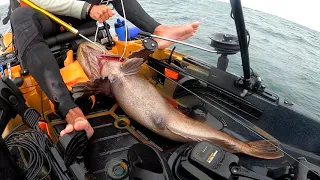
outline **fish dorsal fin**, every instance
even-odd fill
[[[121,70],[124,74],[125,75],[131,75],[135,74],[139,71],[141,66],[144,62],[144,59],[142,58],[131,58],[124,62],[121,66]]]

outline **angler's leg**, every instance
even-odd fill
[[[159,36],[170,38],[176,40],[183,40],[187,39],[193,35],[199,27],[200,23],[196,21],[197,22],[192,22],[184,25],[178,26],[169,26],[163,25],[154,20],[150,15],[148,15],[136,0],[123,0],[126,16],[127,19],[132,23],[143,31],[149,32]],[[121,2],[121,0],[113,0],[112,3],[115,8],[120,15],[123,16],[123,12]],[[160,49],[165,49],[173,43],[171,42],[159,39],[155,39],[158,43]]]
[[[89,137],[91,137],[93,133],[93,129],[85,118],[82,112],[74,102],[60,74],[58,65],[55,58],[47,45],[44,41],[44,38],[54,35],[58,32],[59,26],[51,21],[48,17],[36,11],[29,7],[20,7],[13,12],[11,16],[11,23],[14,36],[14,43],[18,51],[18,54],[26,66],[30,73],[35,79],[48,97],[55,106],[62,117],[65,118],[69,125],[67,126],[66,130],[62,132],[62,134],[71,132],[75,128],[76,130],[85,129]]]

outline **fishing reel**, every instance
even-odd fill
[[[221,70],[226,71],[229,62],[228,55],[232,55],[238,53],[240,50],[239,42],[237,36],[232,35],[228,34],[227,34],[218,33],[214,34],[210,37],[211,41],[210,47],[211,45],[217,52],[217,54],[221,54],[222,55],[218,58],[217,67],[217,68]]]
[[[145,49],[150,50],[148,51],[154,52],[158,47],[158,43],[153,39],[152,38],[150,33],[144,32],[139,32],[138,37],[139,35],[139,40],[140,38]]]

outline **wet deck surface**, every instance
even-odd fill
[[[125,116],[125,114],[119,106],[115,102],[113,99],[105,98],[98,103],[90,114],[88,119],[95,131],[94,135],[90,140],[88,147],[84,152],[83,164],[88,171],[88,177],[91,179],[108,179],[107,173],[108,167],[112,162],[122,162],[127,160],[127,150],[133,145],[140,142],[142,142],[126,129],[119,129],[114,124],[117,118]],[[151,143],[164,153],[173,148],[178,146],[178,144],[163,138],[153,133],[135,122],[131,119],[129,119],[132,128],[146,140]],[[58,133],[65,128],[66,124],[59,124],[54,126],[55,131]]]

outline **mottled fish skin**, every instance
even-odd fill
[[[231,152],[238,153],[242,153],[256,157],[266,159],[276,159],[282,157],[283,153],[278,149],[279,145],[278,142],[272,142],[272,144],[266,141],[243,142],[223,132],[217,130],[208,125],[190,118],[174,108],[164,99],[150,82],[136,74],[144,61],[143,57],[137,58],[125,59],[125,63],[115,60],[107,60],[117,56],[103,55],[99,58],[92,56],[103,52],[94,46],[88,43],[84,43],[79,46],[78,60],[89,77],[95,77],[91,80],[104,78],[103,82],[96,84],[92,82],[84,83],[74,86],[75,89],[74,94],[87,92],[91,89],[91,94],[97,94],[102,93],[109,96],[113,96],[125,113],[145,127],[160,135],[175,141],[185,142],[196,141],[210,141],[222,147]],[[90,53],[85,50],[91,47]],[[98,68],[101,72],[96,72]]]

